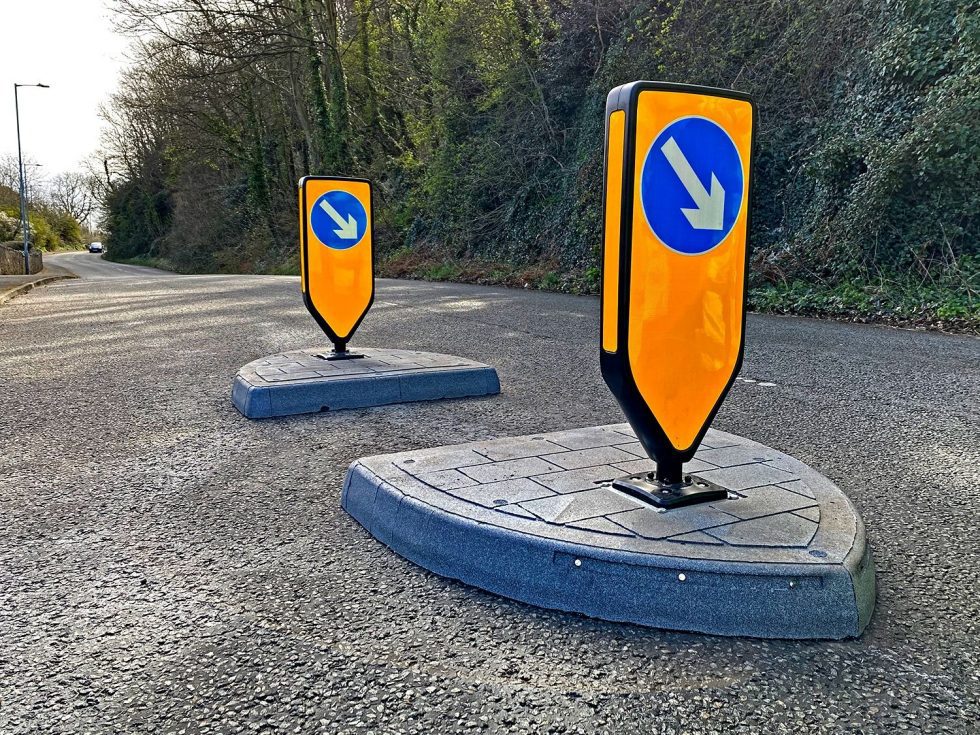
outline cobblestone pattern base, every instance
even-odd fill
[[[449,355],[405,350],[363,348],[352,351],[365,355],[360,359],[334,360],[325,359],[330,353],[329,347],[278,354],[249,363],[238,372],[232,390],[232,400],[241,412],[250,419],[375,406],[396,403],[499,394],[500,386],[495,369],[485,364]]]
[[[860,635],[874,607],[874,571],[861,520],[852,504],[833,483],[793,458],[747,439],[711,430],[686,471],[728,488],[729,499],[662,512],[610,487],[613,478],[654,469],[627,423],[365,458],[352,464],[343,489],[343,507],[378,539],[403,556],[432,571],[531,604],[664,628],[720,634],[783,638],[841,638]]]

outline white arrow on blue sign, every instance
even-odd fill
[[[367,228],[367,214],[364,207],[358,199],[345,191],[333,190],[321,195],[314,204],[310,217],[310,225],[316,238],[327,247],[338,250],[344,250],[354,246],[363,238]]]
[[[700,117],[683,117],[667,125],[654,141],[646,155],[641,175],[641,201],[645,218],[653,232],[667,247],[681,254],[697,255],[710,251],[724,240],[735,224],[743,200],[743,169],[738,150],[728,133],[713,121]]]

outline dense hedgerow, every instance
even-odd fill
[[[143,53],[109,109],[107,224],[114,257],[163,257],[182,270],[274,271],[295,259],[295,181],[307,172],[365,176],[377,182],[376,218],[382,252],[413,250],[452,262],[470,259],[518,266],[548,262],[564,273],[592,273],[598,264],[604,97],[617,84],[645,78],[729,87],[751,92],[759,104],[752,270],[754,285],[774,284],[768,293],[795,293],[788,283],[811,283],[826,288],[894,276],[924,282],[973,282],[980,229],[980,10],[976,2],[941,0],[748,0],[683,0],[631,2],[627,0],[425,0],[407,5],[386,0],[245,0],[219,9],[183,0],[130,0],[120,21],[143,38]],[[166,37],[153,25],[165,5],[172,10]]]

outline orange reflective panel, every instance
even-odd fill
[[[617,350],[618,336],[619,262],[622,215],[623,162],[625,143],[625,111],[617,110],[610,115],[607,134],[605,199],[602,286],[602,315],[601,334],[602,348],[610,353]]]
[[[642,90],[636,99],[629,296],[628,361],[637,389],[677,452],[691,448],[733,376],[742,350],[750,167],[753,121],[752,105],[746,100],[676,91]]]
[[[306,176],[300,183],[301,247],[302,286],[307,306],[331,339],[347,341],[372,303],[374,293],[371,185],[368,181]]]
[[[304,222],[306,215],[303,199],[304,192],[301,185],[298,191],[298,197],[299,243],[300,282],[302,294],[306,292],[305,257],[304,252],[305,248],[304,241],[305,234],[304,229]]]

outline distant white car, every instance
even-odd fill
[[[104,247],[101,242],[91,242],[88,247],[88,251],[91,253],[104,253]]]

